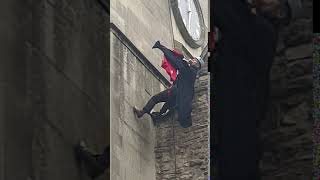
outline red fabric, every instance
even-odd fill
[[[161,67],[164,69],[165,69],[165,70],[170,77],[170,81],[174,82],[176,79],[177,75],[177,71],[164,56],[163,58]],[[177,56],[181,55],[183,54],[178,51],[174,49],[173,50],[174,54]]]

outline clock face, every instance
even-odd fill
[[[173,13],[182,36],[191,47],[195,48],[199,47],[203,44],[204,38],[204,24],[201,10],[199,2],[196,0],[171,0],[172,7]]]
[[[191,36],[194,40],[199,40],[200,38],[201,29],[200,28],[200,22],[199,15],[196,8],[195,4],[193,0],[178,0],[178,5],[181,16],[183,20],[183,22],[187,30]]]

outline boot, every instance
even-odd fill
[[[160,48],[162,45],[161,46],[160,41],[156,41],[152,48],[152,49],[156,48]]]
[[[140,110],[135,107],[133,107],[133,110],[135,114],[136,114],[138,118],[140,118],[145,114],[144,110]]]

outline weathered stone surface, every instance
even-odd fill
[[[287,60],[284,56],[280,56],[275,58],[273,65],[271,69],[270,78],[272,84],[271,89],[271,95],[274,97],[284,96],[286,93],[287,82],[286,75],[284,72],[286,72],[287,67],[286,69]]]
[[[159,40],[165,45],[169,47],[172,47],[173,38],[172,33],[172,26],[170,16],[170,12],[169,5],[168,1],[161,1],[139,0],[127,0],[123,1],[110,1],[111,18],[110,19],[111,23],[115,24],[125,35],[150,61],[154,66],[160,70],[160,61],[162,54],[158,51],[151,48],[156,41]],[[165,71],[159,71],[162,73],[165,75]]]
[[[111,72],[110,76],[111,86],[111,92],[112,96],[111,101],[111,142],[112,146],[111,155],[112,160],[115,159],[116,164],[111,165],[111,177],[114,177],[118,179],[135,180],[142,179],[156,179],[156,168],[154,148],[155,144],[155,132],[151,119],[146,115],[140,119],[136,118],[132,110],[133,106],[143,107],[150,97],[150,95],[160,92],[161,83],[141,62],[127,46],[129,46],[116,37],[115,32],[111,32]]]
[[[288,63],[288,65],[287,78],[292,79],[296,78],[300,76],[303,76],[303,74],[310,74],[310,73],[312,70],[313,66],[313,62],[311,58],[307,58],[309,59],[303,59],[295,61]]]
[[[0,9],[1,13],[0,17],[1,23],[0,28],[1,33],[0,38],[2,42],[0,46],[1,51],[0,74],[0,87],[1,91],[0,100],[1,101],[0,114],[0,179],[12,180],[17,179],[26,179],[32,173],[31,153],[32,129],[33,121],[29,119],[30,115],[27,111],[28,107],[29,98],[26,97],[26,79],[25,75],[26,71],[26,61],[30,59],[31,57],[30,49],[26,46],[26,42],[32,38],[31,30],[32,18],[32,12],[30,11],[31,1],[17,2],[19,1],[2,1]],[[17,173],[17,169],[20,169],[19,173]]]
[[[312,27],[312,22],[311,18],[312,16],[310,13],[309,16],[304,18],[300,17],[302,18],[297,19],[289,24],[283,31],[284,32],[281,32],[286,46],[292,47],[302,45],[300,44],[309,43],[312,37]],[[308,9],[308,7],[304,6],[303,9],[304,10]],[[311,52],[309,51],[313,49],[308,49],[308,52]],[[306,2],[306,0],[301,1],[304,2]]]
[[[304,14],[306,15],[292,21],[290,25],[279,31],[280,38],[285,42],[279,42],[280,49],[273,65],[271,75],[271,101],[269,107],[269,111],[267,121],[262,123],[263,156],[261,164],[262,180],[306,179],[312,179],[312,140],[311,131],[313,122],[312,113],[312,65],[312,43],[311,39],[312,35],[312,29],[310,25],[311,14]],[[308,8],[310,4],[308,0],[302,0],[304,9]]]

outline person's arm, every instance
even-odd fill
[[[165,56],[168,61],[174,68],[178,70],[183,71],[186,67],[183,61],[182,60],[183,56],[176,56],[174,52],[171,50],[167,48],[164,47],[160,50],[162,50]]]

